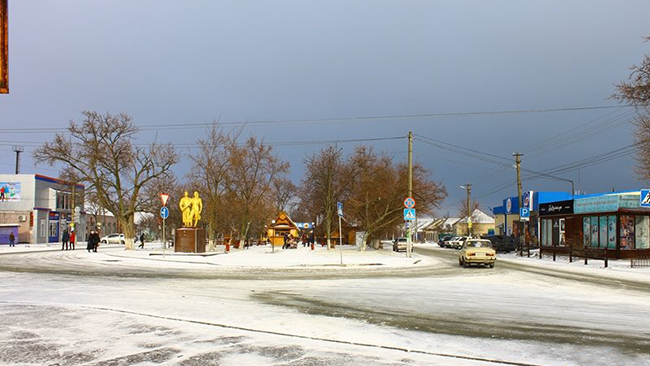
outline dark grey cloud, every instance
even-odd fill
[[[281,120],[549,108],[616,104],[609,98],[614,84],[628,76],[628,66],[638,62],[649,47],[640,37],[650,34],[647,22],[650,5],[647,1],[489,1],[71,1],[47,1],[25,0],[10,3],[10,95],[0,97],[0,128],[64,126],[86,109],[130,113],[139,124],[208,123],[219,117],[224,121]],[[251,124],[244,131],[272,141],[339,139],[406,135],[408,131],[506,157],[603,115],[615,124],[611,109],[552,113],[308,123]],[[465,194],[457,185],[471,182],[478,197],[514,178],[514,171],[416,142],[414,156],[448,186],[450,196],[443,211],[452,211]],[[539,171],[632,143],[630,126],[622,126],[545,151],[524,155],[524,166]],[[580,188],[590,192],[641,187],[633,172],[633,158],[628,157],[562,175],[580,182]],[[2,171],[14,170],[10,143],[42,141],[52,135],[1,133]],[[277,153],[292,163],[292,179],[300,180],[304,156],[318,150],[318,145],[277,147]],[[184,129],[177,131],[158,131],[158,141],[193,142],[201,129]],[[390,152],[397,159],[406,160],[406,140],[375,143],[376,148]],[[525,189],[568,189],[567,183],[538,180],[525,183]],[[482,206],[493,206],[513,191],[514,187],[481,198]],[[31,158],[25,156],[22,172],[57,173],[32,166]],[[151,131],[141,133],[141,141],[151,141],[155,134]],[[188,170],[187,160],[177,169],[180,175]],[[596,122],[584,125],[585,134],[594,128]]]

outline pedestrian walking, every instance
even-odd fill
[[[88,238],[87,247],[88,252],[93,251],[93,252],[97,252],[98,245],[100,240],[99,235],[93,228]]]
[[[288,235],[286,232],[283,236],[283,244],[282,249],[286,249],[288,245]]]
[[[140,243],[139,247],[143,249],[144,249],[144,233],[141,233],[140,238],[139,236]]]
[[[15,236],[13,232],[14,231],[12,231],[9,236],[9,241],[10,247],[15,247]]]
[[[73,250],[75,249],[75,245],[76,235],[74,231],[71,231],[69,240],[69,245],[72,251]]]
[[[62,235],[62,246],[61,250],[69,250],[69,241],[70,237],[68,231],[66,230],[65,229]]]

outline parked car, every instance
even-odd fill
[[[454,238],[454,240],[449,241],[448,246],[450,248],[456,249],[460,249],[469,237],[465,236],[460,236],[462,237],[458,237]]]
[[[393,245],[393,251],[398,251],[396,252],[402,251],[406,251],[407,249],[407,238],[405,237],[401,237],[399,238],[394,240]]]
[[[452,247],[451,246],[451,242],[456,240],[460,237],[452,237],[442,242],[441,247],[448,248]]]
[[[444,247],[445,240],[446,241],[447,241],[453,238],[453,236],[447,235],[439,238],[438,243],[438,244],[440,247]]]
[[[475,239],[469,238],[463,245],[459,253],[459,265],[466,267],[470,266],[472,264],[481,264],[493,268],[496,260],[496,251],[493,249],[491,241],[486,239]]]
[[[121,234],[115,233],[102,237],[101,239],[101,243],[106,244],[125,244],[124,234]]]
[[[517,242],[512,238],[508,236],[500,235],[487,235],[485,236],[481,236],[482,239],[490,240],[492,244],[494,249],[498,252],[504,252],[508,253],[508,252],[517,250]]]

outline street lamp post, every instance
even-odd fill
[[[470,236],[471,234],[472,221],[471,223],[472,210],[470,206],[471,202],[471,183],[470,185],[469,183],[464,186],[461,185],[460,188],[465,189],[467,193],[467,226],[468,224],[467,235]]]
[[[271,241],[272,251],[274,254],[274,246],[275,228],[275,220],[272,220],[272,232]]]

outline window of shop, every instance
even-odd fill
[[[547,228],[546,230],[548,220],[547,219],[543,219],[542,221],[541,219],[541,230],[542,236],[541,234],[542,241],[542,245],[545,246],[549,246],[549,238],[547,234]]]
[[[616,247],[616,217],[617,216],[613,215],[612,216],[608,216],[608,235],[607,248],[611,249],[615,249]]]
[[[635,220],[635,249],[646,249],[650,247],[650,239],[649,230],[650,218],[647,216],[636,215]]]
[[[628,215],[621,215],[620,218],[620,246],[622,250],[630,249],[634,249],[635,231],[635,223],[634,216]]]
[[[591,240],[590,245],[592,247],[598,248],[599,244],[598,239],[598,228],[599,222],[598,217],[591,217],[590,220],[590,226],[591,232],[590,236]]]
[[[616,249],[616,216],[613,215],[609,216],[599,216],[583,217],[583,245],[602,249],[607,248],[612,249]]]
[[[563,219],[559,219],[559,231],[560,235],[559,237],[559,241],[558,245],[561,246],[565,246],[566,242],[565,237],[565,219],[561,218]]]

